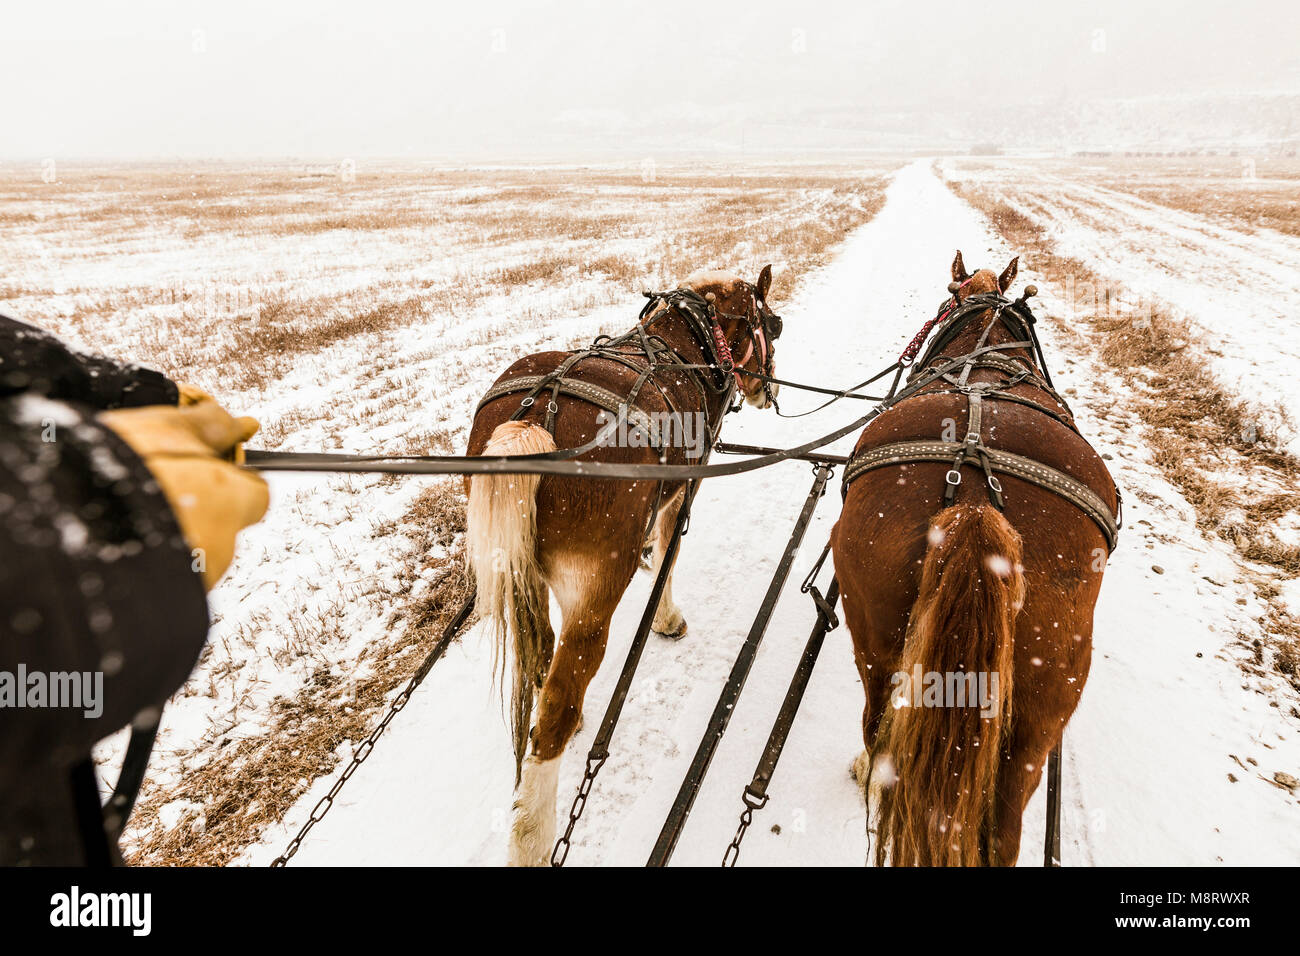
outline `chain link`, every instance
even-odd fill
[[[565,831],[554,847],[551,862],[553,867],[562,867],[569,853],[573,831],[584,810],[596,776],[610,755],[606,752],[598,756],[589,755],[583,780],[574,799]]]
[[[390,705],[382,720],[357,748],[347,766],[325,795],[315,806],[305,824],[290,842],[283,853],[270,863],[271,868],[282,868],[295,856],[305,838],[333,807],[334,800],[342,788],[373,751],[376,742],[395,717],[404,707],[469,617],[474,605],[474,597],[472,594],[458,611],[415,673]]]
[[[740,845],[753,821],[753,815],[755,811],[763,809],[770,799],[766,793],[756,794],[753,790],[755,785],[751,784],[744,792],[742,800],[745,805],[745,809],[740,816],[740,823],[733,839],[724,854],[723,860],[721,865],[725,868],[735,866],[739,855]]]
[[[747,806],[740,816],[740,823],[734,837],[724,854],[722,864],[723,868],[734,867],[738,858],[741,843],[753,819],[753,811]]]

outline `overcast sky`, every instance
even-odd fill
[[[457,150],[552,149],[566,141],[615,147],[621,143],[681,145],[700,129],[727,123],[801,123],[903,112],[966,113],[1029,102],[1234,91],[1300,91],[1300,4],[1293,0],[1069,3],[1031,2],[824,2],[780,3],[685,0],[389,2],[385,0],[313,0],[309,3],[176,0],[131,3],[35,1],[5,5],[0,65],[0,157],[438,156]]]

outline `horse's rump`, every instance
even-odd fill
[[[1014,620],[1024,598],[1020,535],[992,505],[983,503],[972,506],[960,505],[939,512],[930,525],[918,596],[910,615],[893,700],[902,704],[885,710],[874,756],[884,759],[889,781],[883,792],[878,821],[877,863],[883,865],[887,856],[893,865],[977,865],[991,862],[994,822],[992,818],[1003,726],[1011,717]],[[941,677],[945,694],[951,687],[962,692],[962,701],[944,700],[936,706],[924,697],[935,674]]]
[[[927,329],[938,328],[925,356],[913,367],[912,380],[934,368],[934,380],[883,413],[864,430],[845,472],[845,505],[833,535],[835,566],[867,700],[863,715],[864,742],[877,757],[890,757],[879,803],[877,861],[906,865],[962,865],[1015,862],[1023,808],[1079,699],[1088,671],[1093,610],[1109,551],[1115,542],[1118,494],[1103,460],[1075,428],[1072,412],[1043,369],[1031,313],[1002,297],[1016,263],[1000,278],[987,269],[969,277],[957,256],[951,298]],[[938,681],[958,687],[973,674],[982,675],[997,704],[973,710],[942,695],[934,702],[891,709],[891,682]]]

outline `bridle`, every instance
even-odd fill
[[[1014,341],[999,343],[997,348],[1011,350],[1024,349],[1030,352],[1031,371],[1042,377],[1049,390],[1054,387],[1036,331],[1036,319],[1026,302],[1037,290],[1030,285],[1022,297],[1012,302],[998,292],[981,292],[959,299],[961,290],[970,282],[969,278],[954,288],[950,286],[952,296],[942,302],[935,317],[924,325],[900,356],[900,364],[915,367],[909,374],[910,379],[929,366],[981,314],[991,309],[992,313],[976,345],[977,350],[984,347],[993,328],[999,323],[1013,336]],[[937,328],[937,332],[919,361],[915,357],[931,333]],[[964,371],[963,382],[970,372]]]
[[[990,403],[1007,402],[1038,410],[1079,434],[1066,400],[1054,389],[1035,329],[1036,320],[1026,302],[1037,291],[1030,285],[1020,299],[1011,302],[998,292],[982,292],[959,298],[967,281],[949,286],[951,296],[941,304],[935,318],[926,323],[900,356],[898,367],[912,366],[908,386],[891,399],[891,404],[918,395],[945,392],[961,395],[966,403],[966,427],[962,441],[912,439],[861,449],[854,453],[844,471],[843,492],[861,475],[877,468],[925,462],[948,463],[943,490],[943,507],[953,506],[965,469],[973,468],[982,473],[991,503],[1000,511],[1005,505],[1000,474],[1007,474],[1049,490],[1074,504],[1096,523],[1113,551],[1122,522],[1122,500],[1116,487],[1116,513],[1094,490],[1074,477],[1042,463],[989,445],[984,438],[985,407]],[[984,314],[989,314],[975,343],[956,358],[943,354],[955,340]],[[1060,409],[1011,390],[1020,385],[1030,385],[1050,396]],[[1001,381],[972,381],[970,375],[978,369],[1001,372]],[[987,344],[993,329],[1001,323],[1014,340]],[[933,331],[933,336],[920,359],[915,357]]]
[[[775,406],[775,396],[769,379],[774,371],[774,342],[783,332],[783,322],[780,316],[772,311],[753,284],[740,280],[753,305],[753,315],[735,314],[720,311],[713,300],[692,289],[684,288],[662,292],[644,292],[647,302],[640,315],[640,322],[647,327],[671,309],[686,319],[693,336],[703,349],[709,368],[713,391],[718,394],[730,387],[729,378],[734,378],[737,389],[744,393],[742,377],[753,376],[743,367],[758,353],[764,392],[768,402]],[[737,360],[721,325],[721,320],[740,322],[748,334],[744,354]],[[661,304],[665,308],[656,311]]]

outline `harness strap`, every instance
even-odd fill
[[[113,866],[115,862],[113,848],[106,830],[103,811],[100,801],[93,758],[87,757],[72,768],[67,786],[71,787],[77,824],[83,851],[83,864],[90,868],[105,868]]]
[[[1014,356],[1007,356],[995,351],[982,356],[971,364],[977,368],[992,368],[1026,381],[1034,375],[1036,370],[1029,366],[1021,364],[1024,360]],[[1043,380],[1028,382],[1048,394],[1068,410],[1069,406],[1065,399],[1052,387]],[[936,356],[925,368],[931,368],[936,362],[953,360],[946,356]],[[956,384],[955,378],[951,373],[944,377]],[[1019,380],[1003,385],[1020,384]],[[996,348],[1005,347],[1001,343]],[[960,356],[956,361],[961,361]]]
[[[132,726],[126,751],[114,791],[103,807],[105,828],[115,842],[120,836],[130,815],[143,784],[148,764],[157,736],[161,718],[161,713],[157,719],[148,723]]]
[[[1052,418],[1078,434],[1078,427],[1070,416],[1068,405],[1064,413],[1027,398],[1004,391],[1000,388],[985,389],[980,392],[985,398],[1014,403],[1036,410]]]
[[[1002,348],[1026,348],[1036,355],[1041,363],[1043,358],[1034,327],[1035,319],[1030,309],[1022,303],[1009,301],[999,293],[980,293],[969,296],[954,306],[951,297],[941,305],[936,319],[926,324],[922,331],[927,333],[937,325],[939,330],[916,366],[924,368],[957,337],[975,314],[990,309],[996,310],[992,321],[999,322],[1012,334],[1024,340],[1002,344]],[[1050,383],[1045,364],[1040,367],[1044,377]]]
[[[990,351],[968,364],[976,368],[993,368],[1010,375],[1022,374],[1028,371],[1032,373],[1032,366],[1028,364],[1027,360],[1004,354],[998,351]],[[932,367],[939,361],[951,361],[953,357],[939,355],[934,358],[925,366],[917,366],[918,369]],[[1004,345],[1000,343],[993,348],[1001,349]],[[961,355],[954,357],[961,360]]]
[[[1117,543],[1118,527],[1108,505],[1088,486],[1063,472],[1028,458],[1006,451],[984,447],[988,469],[992,472],[1007,474],[1058,494],[1080,509],[1097,524],[1107,539],[1109,550],[1113,551]],[[843,487],[845,495],[851,482],[865,472],[878,468],[917,462],[965,463],[966,442],[952,442],[913,440],[892,443],[875,448],[854,457],[845,469]]]
[[[988,477],[993,478],[988,468],[987,458],[981,437],[983,399],[979,392],[967,393],[968,405],[967,432],[949,471],[945,478],[944,507],[951,507],[955,502],[956,491],[961,482],[961,467],[971,461],[982,463]],[[1003,506],[1000,495],[1000,485],[996,490],[990,483],[990,494],[996,506],[1001,510]]]
[[[651,447],[661,448],[663,437],[656,422],[642,409],[628,402],[623,396],[602,387],[575,379],[553,378],[548,375],[532,375],[508,380],[494,385],[485,395],[476,408],[476,412],[489,402],[506,395],[521,392],[532,392],[540,385],[552,384],[555,394],[564,394],[584,400],[617,415],[625,407],[628,422],[646,432]],[[534,404],[526,398],[523,411]]]

